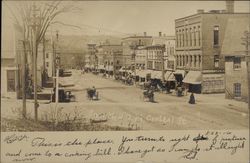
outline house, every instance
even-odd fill
[[[21,56],[23,56],[23,50],[21,38],[21,30],[18,31],[12,24],[4,24],[2,27],[1,56],[1,97],[5,97],[20,98],[21,96],[21,77],[20,79],[21,71]]]
[[[227,10],[214,10],[207,12],[202,11],[204,10],[199,10],[196,14],[181,18],[175,20],[176,42],[176,51],[175,55],[176,61],[176,68],[177,70],[175,74],[176,77],[180,83],[184,83],[190,92],[203,93],[221,93],[225,91],[224,77],[225,73],[225,59],[222,53],[222,47],[225,49],[230,47],[224,42],[233,38],[226,37],[226,35],[233,32],[229,30],[234,26],[231,20],[243,20],[249,23],[249,13],[233,13],[233,1],[229,1],[227,6]],[[234,30],[237,30],[241,25],[240,23]]]

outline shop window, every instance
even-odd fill
[[[15,92],[15,70],[7,70],[7,91],[10,92]]]

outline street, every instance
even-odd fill
[[[73,73],[71,77],[65,77],[61,79],[67,82],[72,82],[76,85],[72,88],[72,92],[76,97],[76,101],[68,103],[59,103],[57,108],[59,108],[61,117],[57,118],[62,120],[68,117],[84,117],[85,119],[100,120],[106,120],[101,122],[111,126],[117,126],[126,128],[130,128],[134,130],[181,130],[204,129],[248,129],[249,114],[246,103],[233,100],[228,100],[224,98],[224,94],[195,94],[196,104],[192,105],[188,103],[189,97],[189,93],[187,96],[179,97],[173,94],[155,93],[155,103],[143,101],[141,89],[134,86],[128,86],[111,78],[104,78],[100,75],[95,75],[91,73],[82,74],[77,70],[72,70]],[[39,119],[46,120],[48,119],[48,115],[51,115],[53,111],[54,103],[47,104],[40,102],[39,113]],[[2,113],[3,118],[10,115],[13,116],[13,112],[8,114],[7,108],[11,107],[11,105],[18,106],[16,105],[22,106],[21,100],[19,100],[14,103],[9,100],[3,99],[2,104],[3,108]],[[94,86],[99,94],[99,100],[97,101],[88,100],[86,93],[86,89]],[[28,113],[32,118],[33,112],[33,105],[32,101],[27,103]]]

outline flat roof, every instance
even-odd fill
[[[122,40],[132,38],[152,38],[152,36],[131,36],[123,38],[122,39]]]
[[[249,15],[250,13],[217,13],[209,12],[205,12],[203,13],[197,13],[187,16],[180,18],[175,19],[175,23],[177,21],[179,21],[183,19],[187,19],[195,16],[206,15],[213,15],[211,14],[216,15],[237,15],[244,14]]]

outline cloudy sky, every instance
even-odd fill
[[[174,20],[185,16],[195,14],[198,9],[204,9],[205,11],[214,10],[222,10],[226,8],[225,1],[73,1],[69,2],[65,1],[62,3],[73,3],[81,9],[81,12],[73,13],[66,13],[59,16],[58,20],[62,22],[80,27],[80,28],[58,25],[54,25],[52,29],[59,30],[61,34],[72,34],[83,35],[87,34],[92,35],[96,35],[100,34],[105,35],[118,35],[137,34],[141,34],[145,31],[150,35],[157,35],[160,31],[168,35],[174,35]],[[15,12],[15,6],[23,2],[12,1],[3,3],[3,11],[6,19],[10,18],[11,10]],[[246,1],[235,1],[235,12],[249,12],[250,2]]]

